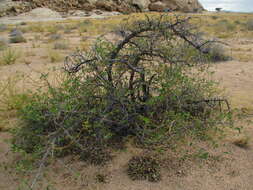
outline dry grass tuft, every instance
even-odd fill
[[[20,56],[20,52],[17,51],[17,50],[10,48],[6,49],[6,50],[2,52],[0,59],[0,65],[8,65],[15,64],[17,60]]]

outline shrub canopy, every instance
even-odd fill
[[[206,74],[208,65],[206,59],[206,45],[211,42],[200,39],[195,28],[190,24],[188,18],[174,17],[168,17],[163,15],[159,17],[149,17],[133,22],[129,21],[115,30],[119,40],[115,43],[99,38],[89,52],[76,52],[66,58],[65,63],[66,76],[57,87],[52,87],[48,82],[48,91],[44,93],[35,93],[30,103],[20,111],[25,125],[17,132],[15,140],[15,145],[28,152],[40,151],[44,152],[52,151],[55,155],[62,156],[70,153],[80,155],[81,159],[88,160],[96,164],[103,163],[110,158],[110,149],[117,147],[130,137],[133,137],[138,144],[150,148],[156,145],[168,145],[173,139],[191,134],[201,135],[205,130],[215,126],[224,119],[224,114],[216,109],[223,109],[222,100],[213,98],[217,96],[214,82],[207,79]]]

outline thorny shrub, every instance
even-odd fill
[[[208,53],[205,47],[211,42],[202,40],[196,35],[198,31],[190,24],[188,18],[174,17],[168,17],[163,15],[159,17],[149,17],[133,22],[128,21],[114,31],[119,37],[118,42],[114,43],[102,38],[98,39],[88,52],[77,52],[65,58],[65,64],[66,76],[57,87],[51,86],[48,81],[48,91],[34,93],[29,103],[19,111],[23,121],[22,127],[17,131],[13,142],[16,147],[30,153],[39,152],[44,157],[49,155],[62,156],[73,154],[79,155],[81,159],[88,161],[94,164],[103,164],[111,158],[110,153],[116,147],[118,143],[123,144],[129,137],[133,138],[138,145],[144,148],[151,148],[157,145],[166,147],[176,139],[189,135],[199,137],[205,135],[205,131],[209,129],[217,129],[228,117],[225,105],[229,107],[225,99],[217,99],[218,93],[216,89],[216,84],[207,78],[208,64],[206,60]]]

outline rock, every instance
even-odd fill
[[[98,15],[102,15],[103,13],[103,11],[99,10],[95,10],[92,12]]]
[[[91,14],[85,11],[77,10],[72,10],[74,11],[69,11],[69,15],[73,16],[84,17],[90,16]]]
[[[185,12],[195,12],[196,10],[200,11],[204,10],[204,9],[201,4],[200,4],[198,0],[162,0],[160,1],[166,5],[166,8],[168,8],[172,10],[175,10]]]
[[[25,13],[25,16],[29,16],[33,18],[61,18],[61,15],[57,12],[47,8],[38,8],[34,9],[31,11],[27,13]]]
[[[155,11],[162,12],[168,7],[165,6],[167,5],[162,2],[158,1],[158,2],[151,3],[149,6],[149,10],[151,11]]]
[[[0,0],[0,17],[4,16],[8,16],[10,15],[12,16],[17,15],[21,13],[26,12],[32,9],[28,7],[30,3],[29,2],[21,1],[4,0]]]
[[[99,1],[95,3],[96,8],[99,9],[107,11],[114,11],[116,8],[116,6],[112,3],[109,1]]]
[[[150,0],[133,0],[132,3],[132,5],[136,6],[136,8],[140,10],[142,12],[143,11],[147,11],[150,3]]]
[[[70,10],[90,11],[98,9],[105,11],[117,11],[122,13],[139,12],[150,10],[153,11],[160,11],[168,10],[173,11],[173,10],[185,12],[199,12],[204,10],[202,6],[198,0],[24,0],[20,1],[0,0],[0,16],[12,14],[17,14],[27,12],[33,9],[29,14],[33,17],[54,18],[58,18],[62,16],[57,12],[66,13]],[[76,16],[84,15],[80,12],[76,12]],[[5,5],[8,3],[1,3],[4,2],[9,2],[8,6]],[[1,11],[3,6],[5,7],[4,11]],[[15,6],[12,5],[15,1]],[[37,8],[39,7],[45,7],[43,8]]]

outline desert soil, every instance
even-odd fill
[[[177,160],[175,153],[168,154],[167,162],[162,169],[162,180],[157,183],[152,183],[144,181],[133,181],[129,179],[126,173],[126,166],[128,161],[133,155],[137,155],[141,150],[135,148],[131,148],[126,152],[117,153],[109,165],[103,167],[93,166],[89,166],[84,163],[76,161],[75,158],[66,158],[57,160],[52,164],[48,166],[42,180],[38,184],[37,188],[40,190],[48,189],[67,190],[84,190],[88,189],[119,190],[205,190],[253,190],[253,124],[245,121],[253,119],[253,56],[253,38],[242,35],[225,39],[230,44],[229,51],[234,60],[215,64],[212,69],[216,71],[214,75],[215,79],[220,81],[224,88],[233,108],[238,108],[246,114],[236,125],[244,127],[242,133],[235,135],[234,133],[219,141],[218,149],[206,143],[199,142],[198,145],[209,151],[211,156],[207,159],[190,159],[183,162]],[[25,78],[18,81],[16,85],[19,89],[31,87],[26,81],[31,79],[36,80],[40,77],[39,72],[44,72],[51,68],[55,67],[57,74],[63,65],[63,59],[51,63],[48,53],[48,49],[52,48],[52,42],[48,42],[49,34],[42,33],[28,32],[24,34],[28,41],[27,43],[15,44],[9,46],[21,50],[22,55],[14,65],[0,66],[0,77],[1,81],[6,81],[10,78],[22,74],[28,75],[29,79]],[[11,135],[7,130],[0,133],[0,190],[24,190],[28,189],[26,184],[30,182],[29,180],[36,171],[30,172],[19,172],[23,169],[18,167],[17,163],[21,160],[21,155],[12,152],[10,148],[10,143]],[[63,38],[69,42],[69,49],[57,52],[62,56],[69,54],[79,45],[80,39],[85,37],[91,41],[95,38],[88,32],[82,36],[76,31],[69,34],[62,34]],[[241,148],[233,144],[234,140],[243,136],[248,137],[250,139],[248,148]],[[106,174],[107,183],[98,183],[95,179],[96,174]],[[7,128],[14,127],[16,118],[9,118],[14,122],[9,122]],[[8,38],[8,32],[2,32],[1,36]],[[249,55],[242,58],[237,55]],[[36,40],[34,40],[36,35],[41,36]],[[242,19],[239,14],[238,19]],[[59,24],[69,24],[66,22]]]

